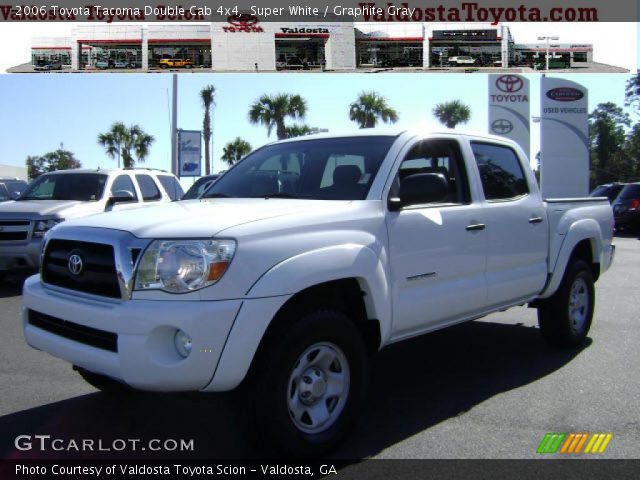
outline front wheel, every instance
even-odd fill
[[[288,454],[301,457],[315,456],[333,450],[352,428],[365,395],[368,374],[366,350],[360,333],[350,319],[342,313],[331,310],[322,310],[304,316],[293,324],[283,335],[272,336],[265,348],[264,362],[257,373],[253,399],[256,416],[262,432],[275,443],[277,449]]]
[[[538,321],[543,338],[552,345],[566,347],[578,346],[584,341],[590,329],[595,305],[595,299],[593,275],[587,263],[581,260],[576,260],[568,266],[557,292],[538,308]]]

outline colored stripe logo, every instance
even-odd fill
[[[546,433],[539,445],[536,452],[539,454],[578,454],[582,453],[589,454],[600,454],[604,453],[610,442],[613,437],[613,433],[594,433],[583,432],[579,433]]]

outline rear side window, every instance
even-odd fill
[[[129,175],[124,174],[117,177],[114,181],[111,188],[111,193],[112,195],[120,191],[127,191],[131,193],[136,202],[138,200],[135,188],[132,180]]]
[[[181,199],[184,194],[184,192],[181,186],[175,177],[166,175],[160,175],[156,178],[158,178],[161,184],[165,191],[172,200],[177,200]]]
[[[640,198],[640,184],[632,184],[624,186],[624,189],[620,192],[619,199],[631,199]]]
[[[477,142],[472,142],[471,145],[479,171],[486,200],[491,201],[500,201],[516,199],[529,193],[527,182],[520,162],[514,150],[506,146]]]
[[[142,174],[138,174],[140,175],[136,175],[136,179],[140,188],[142,195],[144,201],[153,201],[161,199],[161,193],[156,184],[151,176]]]

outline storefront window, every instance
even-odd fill
[[[422,43],[414,42],[383,42],[362,41],[357,43],[357,62],[359,67],[422,67],[423,63],[423,47]]]

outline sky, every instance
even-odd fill
[[[187,130],[201,130],[203,110],[199,97],[200,90],[211,83],[216,88],[216,104],[212,116],[214,173],[225,168],[220,160],[223,146],[238,136],[248,141],[255,148],[276,139],[274,131],[269,138],[265,126],[249,124],[248,113],[251,103],[264,93],[271,94],[282,92],[299,94],[307,100],[308,112],[305,120],[309,126],[327,128],[332,132],[352,131],[358,127],[348,119],[349,106],[363,90],[373,90],[383,95],[390,106],[398,111],[400,119],[395,126],[400,128],[420,126],[437,129],[442,128],[431,112],[437,103],[459,99],[471,108],[472,115],[469,124],[457,128],[487,133],[487,106],[488,76],[484,74],[345,74],[293,73],[255,74],[178,74],[178,127]],[[61,143],[81,161],[84,167],[116,167],[116,161],[107,157],[97,142],[98,134],[109,130],[112,123],[121,121],[128,125],[137,124],[156,138],[144,166],[170,170],[170,120],[169,107],[172,76],[167,74],[108,74],[40,75],[27,74],[23,75],[0,75],[0,90],[3,95],[0,123],[1,164],[21,166],[28,155],[40,155],[58,148]],[[602,102],[624,103],[624,88],[629,75],[615,74],[556,75],[580,82],[589,89],[589,111]],[[531,75],[531,115],[539,115],[539,75]],[[532,123],[531,156],[539,151],[539,124]],[[188,187],[191,180],[182,182]]]

